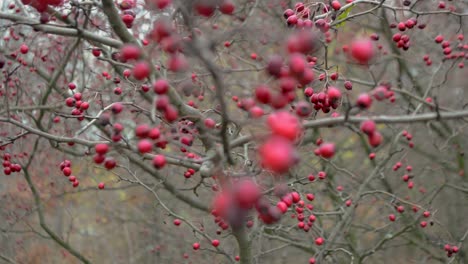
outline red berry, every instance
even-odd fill
[[[120,51],[120,58],[124,61],[140,59],[138,58],[141,56],[141,52],[140,47],[134,44],[127,44],[123,46]]]
[[[398,205],[397,210],[399,213],[403,213],[405,209],[404,210],[404,206],[399,206]]]
[[[67,177],[71,175],[72,172],[70,167],[65,167],[62,171],[65,177],[66,175]]]
[[[405,31],[406,29],[406,24],[403,22],[398,23],[398,26],[397,26],[400,31]]]
[[[208,118],[206,119],[205,119],[204,123],[207,128],[214,128],[216,124],[216,123],[213,119],[209,118]]]
[[[200,248],[200,244],[199,243],[195,243],[192,245],[194,250],[198,250]]]
[[[148,153],[152,151],[152,149],[153,145],[151,141],[144,139],[139,141],[137,147],[138,145],[138,151],[141,153]]]
[[[259,152],[261,160],[261,165],[265,168],[277,173],[283,173],[289,170],[297,161],[297,155],[293,145],[290,141],[285,139],[282,137],[271,137],[260,147]]]
[[[372,147],[376,147],[380,145],[383,139],[382,135],[377,131],[373,132],[375,133],[370,134],[368,140],[369,138],[369,143]]]
[[[157,79],[153,85],[154,92],[157,94],[166,94],[169,89],[169,84],[167,80],[163,79]]]
[[[301,134],[302,130],[301,125],[298,119],[293,115],[288,112],[284,111],[278,111],[270,114],[267,120],[267,123],[273,134],[283,137],[289,140],[293,141]]]
[[[72,185],[74,188],[78,187],[79,185],[79,181],[77,180],[75,180]]]
[[[160,169],[164,167],[166,163],[166,159],[164,155],[158,155],[160,154],[156,155],[155,155],[153,159],[153,166],[158,169]]]
[[[316,237],[315,244],[319,246],[323,245],[324,241],[325,240],[321,237],[318,237],[317,239]]]
[[[340,10],[341,8],[341,3],[339,1],[335,0],[333,0],[331,3],[332,8],[336,11]]]
[[[235,7],[234,3],[230,0],[223,0],[219,7],[219,10],[224,14],[230,15],[234,12],[235,8]]]
[[[95,150],[97,154],[104,155],[108,152],[109,148],[110,147],[106,144],[104,143],[100,143],[95,145]]]
[[[345,81],[344,84],[345,89],[349,90],[353,90],[352,89],[353,86],[351,81]]]
[[[329,103],[333,103],[339,100],[340,100],[341,96],[341,92],[338,88],[331,86],[330,86],[327,91],[327,95],[330,101],[332,101]]]
[[[374,50],[372,42],[368,39],[358,39],[360,40],[355,40],[351,45],[351,53],[352,57],[360,63],[362,64],[366,64],[371,60],[374,55]]]
[[[138,80],[142,80],[148,77],[151,71],[150,67],[148,63],[144,61],[139,61],[141,62],[136,63],[133,68],[133,74],[134,78]]]
[[[319,149],[319,153],[323,158],[327,158],[328,159],[333,157],[335,153],[335,144],[333,143],[324,143],[320,145]]]
[[[97,48],[92,48],[92,53],[95,57],[99,57],[101,54],[101,49]]]
[[[98,185],[99,190],[100,189],[104,189],[105,188],[105,184],[102,182],[101,181]]]
[[[104,162],[104,167],[108,170],[110,170],[116,167],[117,164],[114,158],[108,157],[110,158],[106,158]]]
[[[117,114],[121,113],[123,109],[123,105],[120,103],[117,102],[113,104],[111,109],[113,114]]]
[[[372,120],[366,120],[362,122],[360,127],[361,131],[368,135],[369,135],[373,134],[376,130],[376,125],[374,121]]]
[[[157,8],[162,9],[166,8],[169,4],[170,5],[172,0],[155,0],[155,5],[156,3]]]
[[[149,132],[150,132],[151,128],[146,124],[140,124],[142,125],[138,125],[135,129],[135,135],[140,138],[144,138],[147,137]]]
[[[280,200],[277,204],[277,207],[283,214],[287,212],[288,208],[287,204],[285,202],[281,201]]]
[[[214,247],[218,247],[220,243],[219,240],[215,239],[213,241],[212,239],[212,244]]]
[[[271,98],[271,92],[268,86],[264,85],[260,85],[256,87],[255,92],[255,96],[257,100],[258,101],[264,104],[268,104],[270,102]]]
[[[100,163],[104,162],[105,158],[105,156],[100,154],[96,154],[93,158],[94,162],[97,164],[102,164]]]
[[[366,93],[363,93],[359,95],[357,101],[357,105],[361,108],[367,109],[371,106],[372,102],[372,99],[370,95]]]

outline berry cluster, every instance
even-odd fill
[[[3,160],[2,164],[3,168],[3,171],[5,175],[10,175],[11,173],[20,172],[21,170],[21,164],[11,163],[11,154],[7,153],[4,153],[3,156]]]
[[[71,161],[69,160],[65,160],[61,162],[59,166],[64,176],[68,177],[69,181],[71,182],[73,187],[75,188],[79,186],[79,181],[76,176],[72,175],[71,165]]]
[[[72,97],[70,97],[66,98],[65,103],[70,108],[74,107],[74,108],[71,112],[71,116],[76,116],[78,121],[80,121],[84,120],[84,113],[90,106],[89,102],[83,101],[82,100],[82,94],[78,92],[74,93]]]
[[[392,23],[389,27],[393,29],[398,28],[399,31],[403,32],[407,30],[409,30],[413,29],[417,24],[419,29],[424,29],[426,25],[424,24],[419,24],[418,26],[418,22],[416,18],[411,18],[404,22],[399,22],[398,24]],[[405,51],[409,49],[411,44],[410,41],[410,36],[406,34],[399,33],[395,33],[392,38],[398,48],[405,50]]]
[[[55,7],[63,5],[64,0],[22,0],[21,2],[25,5],[29,5],[36,9],[37,11],[41,13],[45,13],[47,10],[48,6],[52,6]]]
[[[436,43],[441,45],[442,51],[444,55],[444,59],[447,60],[455,60],[459,59],[461,60],[458,65],[459,69],[464,68],[464,64],[463,60],[468,59],[468,52],[464,52],[468,50],[468,44],[463,43],[464,39],[464,35],[459,33],[456,37],[458,43],[455,48],[459,51],[458,52],[454,52],[453,48],[451,46],[453,42],[450,41],[446,39],[445,40],[443,35],[440,35],[436,36],[434,40]],[[431,65],[431,59],[430,61],[429,55],[425,55],[423,58],[427,65]]]

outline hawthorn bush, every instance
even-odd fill
[[[463,36],[467,28],[468,6],[467,1],[397,0],[323,0],[298,2],[282,0],[3,0],[0,14],[0,154],[3,166],[0,179],[0,263],[427,263],[468,263],[466,252],[468,189],[465,172],[468,104],[465,62],[468,57],[468,43]]]

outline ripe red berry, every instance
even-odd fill
[[[257,106],[253,106],[255,107],[250,108],[249,112],[252,117],[254,118],[258,118],[262,116],[263,116],[264,112],[263,109]]]
[[[104,189],[105,188],[105,184],[102,182],[101,181],[98,185],[99,190],[100,189]]]
[[[101,49],[97,48],[92,48],[92,53],[95,57],[99,57],[101,54]]]
[[[72,172],[70,167],[65,167],[62,171],[65,177],[66,175],[67,177],[71,175]]]
[[[178,118],[178,112],[176,108],[171,105],[168,105],[165,110],[164,113],[164,117],[167,122],[171,123],[177,120]]]
[[[74,188],[78,187],[79,185],[79,181],[77,180],[75,180],[72,185]]]
[[[140,59],[138,58],[141,56],[141,52],[140,47],[134,44],[127,44],[123,46],[120,51],[120,58],[124,61]]]
[[[319,148],[319,155],[323,157],[328,159],[333,157],[335,153],[335,145],[334,143],[330,143],[326,142],[327,143],[322,143]]]
[[[108,170],[110,170],[116,167],[117,164],[114,158],[110,157],[108,158],[106,158],[104,162],[104,167]]]
[[[117,102],[113,104],[111,109],[113,114],[118,114],[122,112],[123,108],[123,104],[122,104],[118,102]]]
[[[397,26],[400,31],[405,31],[406,29],[406,24],[403,22],[399,22]]]
[[[331,86],[329,88],[328,86],[327,95],[328,97],[331,102],[329,103],[333,103],[339,100],[340,100],[341,96],[341,92],[338,88]]]
[[[204,123],[207,128],[214,128],[216,124],[216,123],[213,119],[209,118],[208,118],[204,120]]]
[[[336,11],[340,10],[341,8],[341,3],[339,1],[335,0],[333,0],[331,3],[332,8]]]
[[[173,222],[173,224],[176,226],[178,226],[183,222],[179,219],[175,219]]]
[[[380,145],[382,142],[383,138],[379,131],[375,131],[374,133],[370,134],[368,140],[369,138],[369,143],[372,147],[376,147]]]
[[[108,152],[109,148],[110,147],[106,144],[104,143],[100,143],[95,145],[95,150],[97,154],[104,155]]]
[[[26,44],[22,44],[20,47],[20,52],[23,54],[27,54],[29,50],[28,46]]]
[[[235,7],[234,3],[230,0],[223,0],[221,4],[219,5],[219,9],[221,12],[221,13],[229,15],[233,14]]]
[[[306,63],[305,58],[302,54],[298,53],[294,53],[289,56],[289,68],[291,73],[297,75],[301,75],[304,71],[306,67]]]
[[[155,0],[156,7],[160,9],[164,9],[165,8],[169,5],[170,5],[172,0]]]
[[[152,143],[152,142],[146,139],[144,139],[139,141],[137,146],[140,153],[148,153],[152,151],[153,144]]]
[[[347,207],[351,206],[352,202],[352,200],[346,200],[345,204]]]
[[[324,241],[325,240],[321,237],[318,237],[317,239],[316,237],[315,244],[319,246],[323,245]]]
[[[200,244],[199,243],[195,243],[192,245],[194,250],[198,250],[200,248]]]
[[[281,212],[282,213],[284,214],[285,213],[288,211],[288,206],[285,202],[281,201],[279,201],[276,205]]]
[[[353,90],[352,89],[353,86],[351,81],[345,81],[344,84],[345,89],[349,90]]]
[[[357,106],[359,106],[361,108],[367,109],[371,106],[372,102],[372,99],[370,95],[366,93],[363,93],[359,95],[357,101]]]
[[[397,210],[399,213],[403,213],[405,209],[404,210],[404,206],[400,206],[402,205],[398,206],[397,205]]]
[[[271,92],[268,86],[264,85],[260,85],[256,87],[255,92],[255,96],[257,100],[258,101],[264,104],[268,104],[270,102],[271,98]]]
[[[148,63],[144,61],[139,61],[141,62],[136,63],[133,68],[133,74],[134,78],[138,80],[142,80],[148,77],[151,71],[150,67]]]
[[[155,81],[153,85],[154,92],[157,94],[166,94],[169,89],[169,84],[167,80],[163,79],[159,79]]]
[[[147,137],[149,132],[150,132],[151,128],[146,124],[140,124],[142,125],[138,125],[135,129],[135,135],[139,138],[143,138]]]
[[[74,98],[70,97],[68,97],[65,101],[66,105],[69,107],[74,107],[76,103],[76,100]]]
[[[390,214],[388,217],[391,222],[392,220],[392,222],[396,220],[396,216],[394,214]]]
[[[218,247],[220,243],[219,240],[215,239],[213,240],[211,241],[213,242],[211,242],[214,247]]]
[[[362,64],[366,64],[371,60],[374,55],[374,50],[372,42],[368,39],[359,39],[352,42],[351,47],[351,53],[352,57],[360,63]]]
[[[166,163],[166,159],[164,155],[157,154],[159,155],[155,155],[153,159],[153,166],[158,169],[160,169],[164,167]]]
[[[288,140],[282,137],[271,137],[260,147],[259,152],[261,160],[261,165],[265,168],[277,173],[283,173],[289,170],[298,160],[296,152],[292,143]]]
[[[362,122],[360,127],[361,131],[368,135],[369,135],[373,134],[376,130],[376,125],[374,121],[372,120],[366,120]]]
[[[272,113],[268,116],[267,123],[273,134],[283,137],[289,140],[293,141],[301,134],[302,130],[301,125],[298,119],[293,115],[288,112],[284,111],[280,111]]]
[[[105,156],[100,154],[96,154],[93,158],[94,162],[97,164],[102,164],[100,163],[104,162],[105,158]]]

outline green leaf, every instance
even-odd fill
[[[347,18],[350,12],[354,7],[356,5],[352,5],[345,10],[337,17],[337,21],[339,21]],[[344,26],[346,23],[346,21],[344,21],[336,25],[336,29],[337,28]]]

